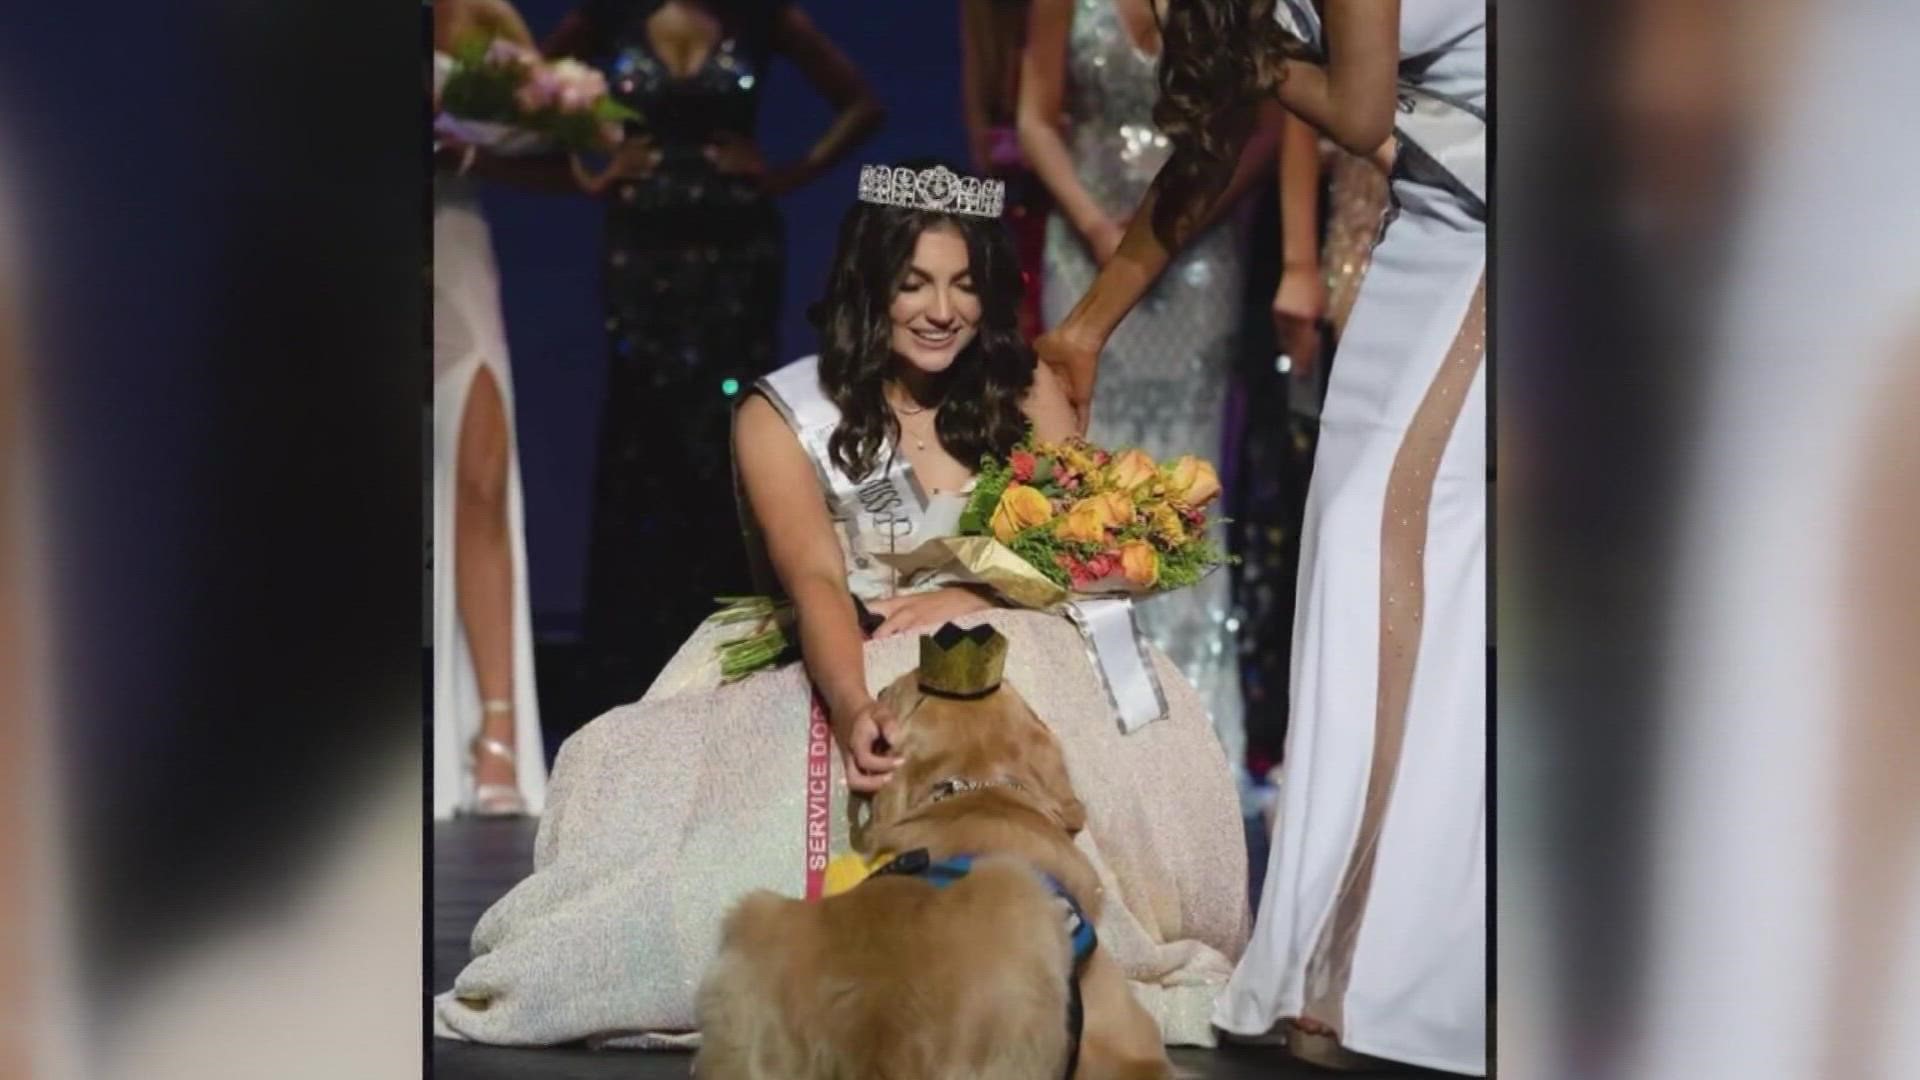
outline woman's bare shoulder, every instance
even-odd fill
[[[1022,408],[1038,437],[1045,442],[1066,438],[1077,432],[1077,419],[1063,384],[1047,364],[1036,363],[1033,382],[1022,404]]]

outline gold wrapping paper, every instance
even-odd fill
[[[899,554],[874,554],[876,559],[900,573],[904,582],[916,584],[943,580],[989,587],[1018,607],[1051,612],[1078,595],[1136,595],[1123,575],[1115,574],[1072,592],[1057,585],[1008,548],[989,536],[965,536],[931,539],[910,552]]]

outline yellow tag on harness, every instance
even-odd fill
[[[849,891],[893,859],[893,853],[883,852],[869,858],[850,852],[832,858],[825,869],[822,896],[830,897]]]

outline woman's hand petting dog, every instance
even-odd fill
[[[841,752],[848,786],[854,792],[870,794],[883,787],[902,760],[896,756],[898,720],[890,706],[880,701],[869,700],[848,718],[835,717],[832,727]]]

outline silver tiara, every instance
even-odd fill
[[[911,169],[869,165],[862,167],[859,182],[859,200],[866,202],[929,211],[997,217],[1002,213],[1005,189],[1004,181],[957,175],[941,165],[917,172]]]

